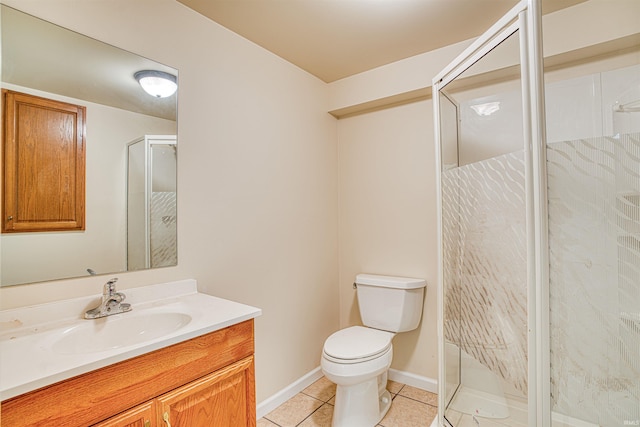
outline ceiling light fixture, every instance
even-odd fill
[[[149,94],[155,97],[162,98],[168,97],[174,94],[177,89],[177,80],[176,76],[165,72],[153,70],[143,70],[135,73],[134,77],[145,91]]]
[[[489,116],[496,112],[500,110],[500,101],[494,102],[489,102],[481,104],[471,105],[470,107],[480,116]]]

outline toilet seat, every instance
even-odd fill
[[[355,326],[340,330],[331,335],[325,342],[323,350],[323,354],[325,358],[335,363],[346,364],[362,363],[382,356],[389,351],[394,333],[360,326]]]

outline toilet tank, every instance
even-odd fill
[[[357,297],[362,321],[365,326],[392,332],[403,332],[415,329],[419,324],[423,309],[424,294],[427,282],[423,279],[365,274],[358,274],[356,277]]]

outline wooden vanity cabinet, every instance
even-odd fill
[[[238,426],[255,426],[255,399],[247,393],[252,389],[253,379],[253,357],[248,357],[231,365],[161,396],[154,400],[126,411],[103,422],[98,423],[92,427],[157,427],[164,426],[168,427],[223,426],[233,427]]]
[[[251,319],[232,326],[127,360],[3,401],[0,408],[1,426],[6,427],[46,426],[67,427],[209,427],[256,427],[254,356],[254,325]]]

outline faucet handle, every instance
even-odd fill
[[[106,295],[110,295],[114,293],[116,288],[115,284],[117,283],[118,278],[111,278],[104,286],[104,294]]]

